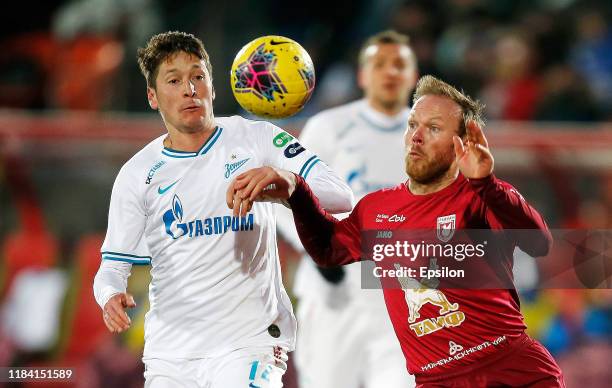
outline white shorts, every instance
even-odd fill
[[[282,377],[286,370],[287,352],[279,346],[271,346],[260,348],[248,348],[236,350],[219,357],[192,359],[171,359],[149,358],[143,359],[145,366],[145,388],[216,388],[239,387],[279,388],[283,386]]]
[[[295,358],[300,388],[410,388],[415,387],[414,377],[407,372],[406,361],[381,298],[381,309],[373,309],[358,303],[349,303],[342,308],[330,308],[323,299],[305,298],[300,299],[297,311],[298,328]],[[355,298],[361,295],[351,295]]]

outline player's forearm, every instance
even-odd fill
[[[127,286],[127,280],[130,274],[132,264],[124,262],[107,260],[102,260],[100,267],[95,277],[93,286],[95,299],[102,309],[112,296],[118,293],[122,293],[126,292]]]
[[[498,179],[494,175],[490,175],[489,177],[477,180],[471,179],[470,182],[485,204],[487,208],[494,216],[496,221],[500,224],[503,229],[529,229],[529,233],[520,232],[516,234],[519,247],[527,253],[533,256],[545,256],[548,252],[552,244],[552,237],[547,225],[541,215],[531,206],[526,201],[516,190],[506,183]]]
[[[310,189],[307,183],[301,177],[297,176],[296,189],[288,201],[291,208],[299,237],[306,251],[318,265],[325,267],[343,265],[358,260],[352,256],[348,248],[335,239],[334,232],[335,228],[340,222],[333,217],[320,207],[319,202]]]
[[[307,179],[310,189],[318,199],[320,206],[328,212],[332,214],[343,213],[351,211],[354,199],[353,192],[345,182],[332,171],[329,167],[322,163],[319,163],[315,166],[318,170]]]

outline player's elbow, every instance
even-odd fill
[[[334,203],[330,208],[326,208],[327,212],[334,214],[350,212],[353,208],[354,199],[354,195],[351,189],[347,185],[343,184],[342,186],[338,188],[337,193],[334,197]]]
[[[338,206],[338,211],[339,213],[350,212],[353,208],[354,199],[354,195],[351,189],[347,186],[346,186],[344,191],[340,197],[340,200]]]
[[[547,229],[543,231],[542,232],[542,239],[541,246],[536,257],[540,257],[547,256],[552,249],[553,243],[553,238],[549,230]]]
[[[550,231],[546,229],[547,230],[542,230],[532,231],[536,234],[529,239],[529,244],[525,244],[528,246],[521,246],[521,249],[533,257],[543,257],[548,255],[552,248],[553,243],[553,239]]]
[[[327,166],[322,165],[323,173],[311,178],[307,182],[314,195],[318,198],[319,203],[323,209],[332,214],[351,212],[354,201],[354,196],[352,191],[346,183],[334,173]]]

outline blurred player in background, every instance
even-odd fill
[[[549,352],[539,343],[526,334],[517,292],[512,286],[513,251],[517,246],[533,257],[546,256],[552,243],[552,237],[543,218],[511,185],[494,177],[494,160],[481,127],[483,106],[449,85],[431,76],[425,76],[418,82],[405,136],[406,156],[405,166],[409,179],[391,188],[377,191],[364,197],[347,218],[340,221],[322,211],[303,179],[292,175],[290,184],[269,180],[265,184],[279,184],[295,187],[293,194],[288,198],[301,240],[308,252],[320,265],[342,265],[372,258],[364,249],[362,232],[370,230],[392,230],[397,233],[410,230],[428,230],[440,235],[441,220],[452,219],[452,226],[442,230],[472,230],[477,229],[510,230],[482,256],[462,263],[474,269],[473,279],[482,278],[508,286],[479,289],[442,286],[438,289],[425,287],[425,281],[407,277],[390,278],[395,284],[413,280],[418,287],[384,288],[384,294],[388,312],[406,358],[408,368],[415,376],[417,387],[535,387],[542,388],[565,387],[561,370]],[[424,253],[408,261],[436,260]],[[399,215],[395,220],[385,219],[381,214]],[[258,191],[238,193],[257,198]],[[400,254],[391,254],[388,261],[397,261]],[[515,229],[529,229],[529,233],[517,233]]]
[[[287,351],[293,349],[296,325],[290,302],[282,284],[276,241],[275,204],[258,202],[244,217],[233,217],[226,207],[223,195],[234,177],[250,167],[271,166],[300,173],[308,180],[328,210],[335,212],[346,212],[351,208],[352,195],[347,185],[313,154],[298,143],[287,133],[270,123],[247,120],[241,117],[214,117],[213,109],[214,92],[210,62],[202,42],[192,35],[179,32],[169,32],[153,36],[144,48],[138,50],[138,61],[147,83],[147,96],[151,108],[159,111],[168,132],[147,145],[124,165],[117,176],[112,192],[106,238],[102,247],[102,262],[94,283],[94,294],[103,311],[103,318],[110,332],[120,333],[129,328],[130,320],[124,309],[135,306],[132,296],[125,292],[132,264],[150,264],[152,278],[149,295],[150,309],[146,316],[144,355],[146,387],[282,387],[281,378],[286,369]],[[280,170],[264,167],[257,170],[263,177],[278,174]]]
[[[378,290],[362,290],[359,264],[345,267],[326,268],[318,267],[306,255],[297,270],[294,291],[299,300],[298,315],[298,334],[295,360],[302,388],[383,388],[414,387],[414,379],[406,372],[405,361],[385,309],[382,293]],[[363,99],[321,112],[307,121],[299,141],[314,152],[348,182],[357,199],[380,188],[393,186],[407,177],[402,165],[404,154],[402,138],[409,115],[408,100],[417,80],[417,60],[410,46],[408,37],[393,31],[385,31],[368,38],[359,52],[358,84],[365,94]],[[278,219],[279,229],[298,251],[304,251],[295,231],[291,211],[283,211]]]

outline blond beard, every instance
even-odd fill
[[[426,184],[434,182],[438,180],[445,175],[451,167],[454,160],[454,155],[450,155],[450,158],[445,155],[439,155],[431,161],[422,160],[411,162],[409,155],[406,155],[405,160],[405,170],[410,179],[421,184]]]

